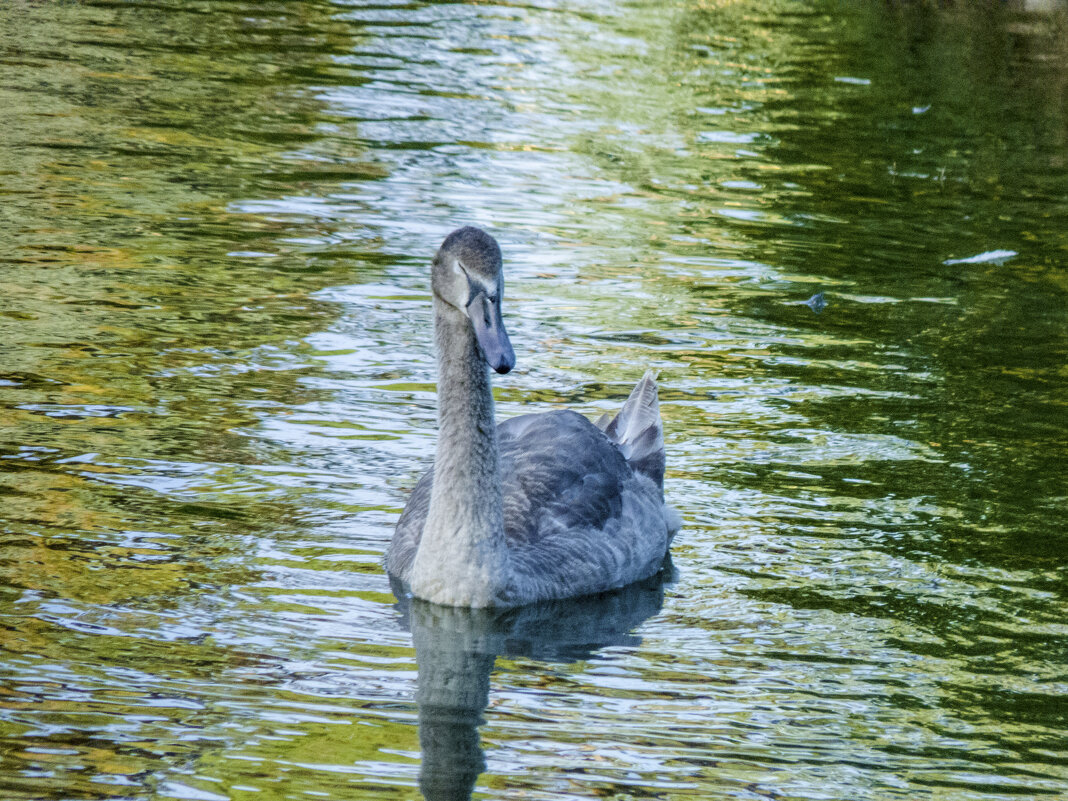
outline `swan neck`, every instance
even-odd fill
[[[415,595],[437,603],[456,606],[491,606],[507,604],[508,564],[504,538],[499,454],[489,370],[465,313],[434,296],[435,331],[438,365],[438,437],[430,505],[418,552],[413,565],[412,590]]]
[[[500,496],[497,440],[492,392],[488,367],[480,351],[472,327],[464,314],[450,304],[435,298],[435,329],[438,366],[438,385],[437,389],[439,433],[435,465],[437,477],[438,461],[450,474],[451,481],[477,480],[483,492],[487,494],[491,484],[496,484],[496,496]],[[471,461],[463,462],[459,457],[467,457]]]

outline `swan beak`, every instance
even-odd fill
[[[476,292],[468,304],[466,309],[473,326],[476,337],[483,354],[490,367],[500,374],[508,373],[515,366],[515,354],[503,324],[499,299],[491,299],[483,292]]]

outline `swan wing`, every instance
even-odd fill
[[[385,567],[389,573],[407,582],[429,510],[433,480],[433,468],[430,468],[419,480],[413,489],[408,501],[396,525],[395,532],[385,555]]]
[[[580,414],[572,411],[555,411],[547,413],[524,415],[509,419],[498,427],[505,535],[511,546],[534,544],[548,525],[555,529],[603,529],[607,521],[622,514],[622,488],[633,472],[619,449],[602,431]]]
[[[531,599],[577,596],[609,590],[650,576],[661,566],[671,537],[661,489],[655,481],[627,461],[619,444],[597,426],[575,412],[563,411],[512,418],[499,428],[505,534],[512,560],[514,589],[518,598]]]

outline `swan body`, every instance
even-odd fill
[[[503,286],[500,250],[495,240],[482,230],[466,226],[448,235],[433,261],[432,279],[437,357],[439,434],[434,467],[419,480],[399,520],[385,559],[387,571],[407,586],[415,597],[448,606],[508,607],[605,591],[649,577],[660,568],[680,520],[664,502],[662,487],[665,459],[655,379],[648,373],[635,387],[618,416],[595,423],[570,410],[521,415],[495,426],[489,368],[506,374],[516,360],[501,317]]]

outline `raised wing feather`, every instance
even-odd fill
[[[618,447],[632,468],[649,476],[662,490],[665,465],[665,455],[656,381],[654,372],[647,372],[634,388],[618,415],[610,420],[605,415],[597,424]]]

